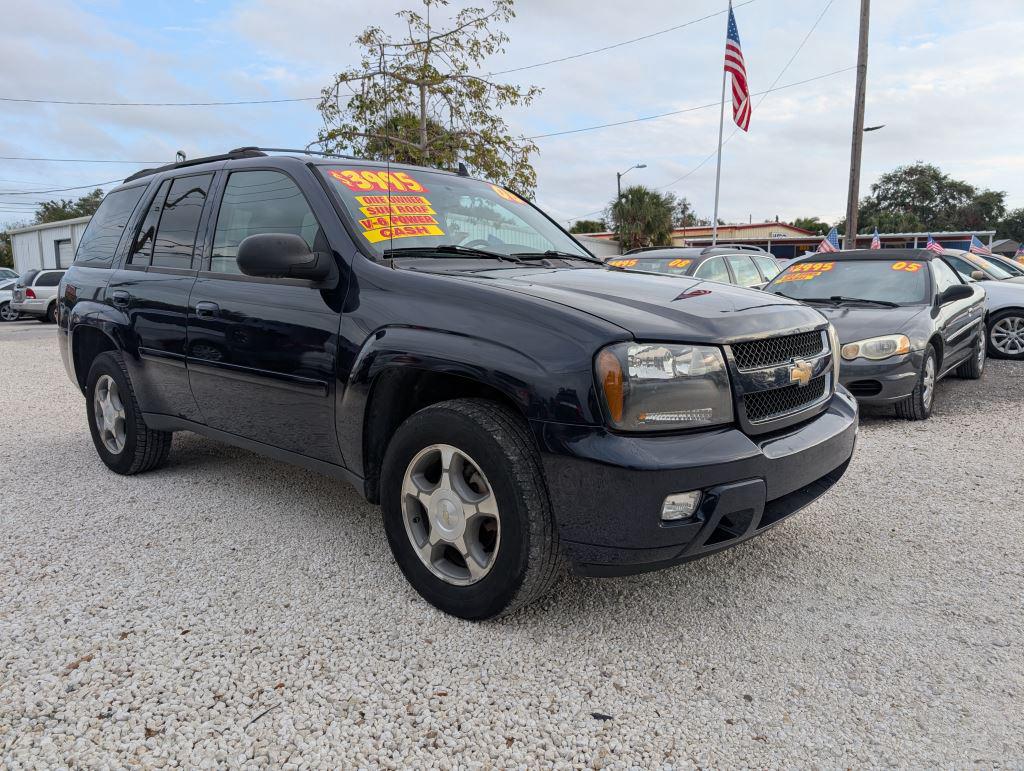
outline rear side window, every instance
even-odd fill
[[[45,271],[39,275],[35,282],[34,286],[39,287],[50,287],[57,286],[64,275],[65,271]]]
[[[210,271],[224,273],[240,273],[236,260],[239,244],[249,235],[269,233],[287,233],[301,236],[312,250],[319,232],[319,224],[304,196],[293,180],[285,174],[274,171],[239,171],[231,174],[225,189],[216,225]]]
[[[707,260],[698,267],[694,274],[697,277],[727,283],[731,282],[730,276],[724,260],[720,255]]]
[[[75,264],[96,267],[110,267],[122,234],[145,189],[145,184],[135,187],[113,192],[106,196],[90,221],[80,242],[75,257]]]
[[[781,271],[776,260],[767,256],[753,255],[752,258],[760,269],[766,281],[773,279]]]
[[[749,256],[745,255],[729,255],[727,259],[736,278],[736,283],[742,287],[750,287],[762,283],[762,279],[756,267]]]
[[[170,180],[165,180],[160,186],[151,203],[133,244],[127,263],[134,266],[148,266],[152,257],[156,231],[171,182]]]
[[[177,178],[173,180],[163,206],[156,233],[152,259],[152,266],[190,269],[199,225],[213,175],[207,174]]]

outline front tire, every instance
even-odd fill
[[[515,413],[496,403],[480,399],[457,399],[429,406],[412,415],[398,428],[385,453],[380,483],[385,530],[393,553],[405,577],[422,597],[444,612],[464,619],[481,620],[508,613],[545,595],[557,577],[561,562],[557,533],[537,450],[525,424]]]
[[[122,357],[118,352],[105,352],[96,357],[87,376],[86,399],[89,428],[98,454],[107,467],[118,474],[131,475],[157,468],[164,463],[169,455],[173,433],[151,430],[146,426]]]
[[[937,384],[938,358],[934,346],[930,345],[926,349],[924,361],[913,392],[905,399],[895,405],[896,412],[899,417],[909,420],[927,420],[931,415],[934,402],[935,389]]]
[[[1024,311],[1016,310],[1008,310],[996,314],[991,317],[987,326],[987,339],[989,355],[995,357],[1017,360],[1024,360]]]
[[[976,380],[981,378],[983,374],[986,361],[986,355],[987,347],[984,335],[980,335],[976,341],[975,348],[970,357],[956,368],[955,373],[957,377],[965,379]]]

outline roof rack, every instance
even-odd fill
[[[745,244],[717,244],[705,247],[701,253],[701,255],[709,253],[713,250],[720,249],[743,251],[750,251],[760,253],[767,253],[765,249],[757,246]]]
[[[265,157],[266,153],[255,147],[245,147],[236,149],[224,154],[200,157],[154,168],[144,169],[131,175],[124,180],[125,183],[148,176],[170,170],[197,165],[210,162],[256,157]]]
[[[257,150],[263,153],[275,152],[288,153],[293,153],[307,155],[312,155],[327,158],[339,158],[351,160],[362,160],[355,156],[344,154],[322,152],[308,149],[282,148],[260,147],[245,147],[231,152],[237,152],[243,150]]]
[[[671,245],[666,245],[660,246],[639,247],[628,250],[623,253],[626,255],[635,254],[652,251],[658,251],[672,249],[685,248]]]

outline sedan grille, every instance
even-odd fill
[[[819,400],[825,395],[829,377],[827,373],[810,380],[807,386],[793,385],[769,390],[750,392],[745,395],[745,402],[747,418],[753,424],[773,419],[799,410],[810,405]]]
[[[734,344],[732,350],[736,365],[741,371],[785,364],[796,358],[806,358],[818,356],[825,350],[822,331],[814,331]]]

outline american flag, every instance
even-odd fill
[[[874,230],[874,232],[870,247],[872,249],[882,249],[880,238],[877,227]]]
[[[839,240],[837,228],[833,227],[829,232],[825,239],[821,241],[816,250],[817,253],[831,253],[839,251]]]
[[[933,251],[940,254],[944,252],[944,247],[940,243],[935,241],[929,233],[927,243],[925,248]]]
[[[750,97],[743,53],[734,14],[730,2],[724,65],[725,72],[732,75],[733,118],[736,124],[741,130],[748,131],[751,113]]]
[[[1013,257],[1019,262],[1024,263],[1024,242],[1019,244],[1019,245]]]
[[[986,256],[991,256],[993,253],[990,248],[985,245],[978,239],[976,235],[972,235],[969,249],[970,253]]]

